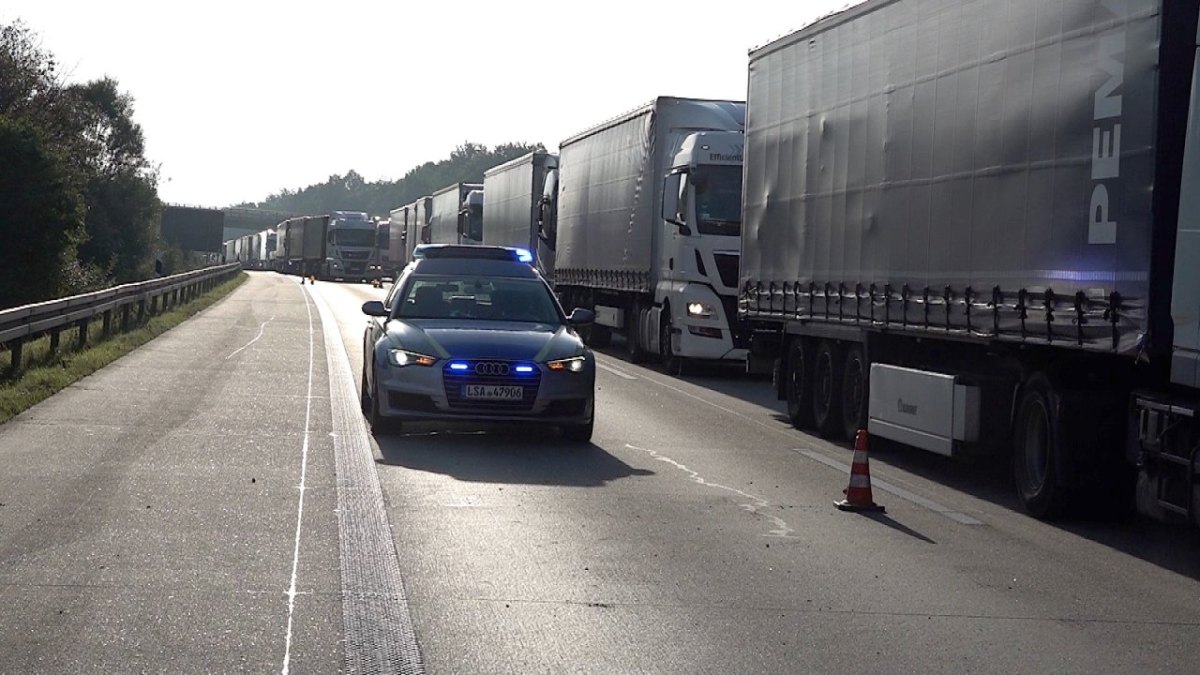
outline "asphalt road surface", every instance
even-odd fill
[[[300,284],[295,278],[257,272],[238,291],[192,320],[0,428],[0,672],[598,672],[1194,673],[1200,636],[1200,539],[1194,531],[1131,518],[1042,523],[1020,513],[999,464],[985,459],[949,460],[893,447],[871,454],[871,480],[887,514],[859,515],[832,508],[846,487],[851,451],[791,430],[767,382],[718,368],[681,379],[607,355],[599,355],[596,432],[591,446],[571,446],[551,430],[535,427],[407,425],[403,435],[372,438],[357,413],[363,301],[383,295],[365,284]]]

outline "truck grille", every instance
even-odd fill
[[[714,258],[719,276],[723,285],[728,288],[737,288],[739,280],[739,265],[740,255],[732,253],[714,253]]]
[[[541,371],[535,367],[532,373],[525,375],[515,373],[516,362],[485,360],[470,361],[454,360],[443,367],[444,389],[450,408],[455,411],[477,411],[489,413],[518,413],[531,411],[535,403],[540,382]],[[477,400],[463,398],[463,387],[470,384],[488,385],[521,386],[523,390],[522,400]],[[465,363],[468,367],[463,371],[451,370],[451,364]]]

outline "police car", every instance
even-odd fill
[[[589,442],[594,424],[595,358],[575,329],[595,319],[591,311],[579,308],[566,315],[545,280],[528,262],[528,253],[517,249],[486,246],[426,245],[417,248],[414,261],[402,272],[383,301],[369,301],[361,308],[370,319],[365,332],[361,400],[363,410],[375,433],[396,433],[405,421],[430,420],[510,421],[539,422],[558,426],[569,441]]]

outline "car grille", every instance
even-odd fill
[[[513,372],[516,362],[479,360],[481,361],[454,361],[450,363],[467,363],[468,369],[464,371],[453,371],[448,362],[443,369],[444,388],[449,406],[453,411],[477,411],[490,413],[519,412],[530,412],[535,403],[540,382],[541,372],[535,367],[534,372],[527,375],[518,375]],[[520,401],[500,400],[476,400],[463,398],[463,386],[469,384],[519,386],[523,387],[523,396]]]
[[[737,288],[739,281],[739,265],[740,255],[727,253],[714,253],[714,258],[719,276],[724,286],[731,288]]]
[[[370,255],[370,251],[346,251],[342,253],[343,260],[366,260]]]

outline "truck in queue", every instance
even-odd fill
[[[487,197],[487,206],[482,215],[482,244],[521,248],[530,252],[533,264],[547,281],[552,283],[555,260],[553,233],[543,228],[542,205],[548,173],[557,170],[557,156],[544,150],[538,150],[487,170],[484,175],[483,190]]]
[[[738,324],[736,310],[739,265],[744,109],[743,102],[660,97],[637,109],[578,134],[560,143],[557,171],[548,172],[547,207],[541,218],[555,245],[554,282],[564,306],[588,308],[597,314],[589,339],[597,346],[608,344],[614,331],[623,334],[631,361],[657,354],[671,374],[680,374],[690,360],[743,362],[750,335]]]
[[[446,244],[482,244],[483,184],[458,182],[434,192],[429,203],[429,210],[427,218],[429,239],[421,243]]]
[[[365,281],[368,277],[368,267],[373,256],[376,234],[375,223],[363,212],[336,211],[328,215],[297,217],[283,222],[277,228],[279,245],[284,251],[275,259],[282,272],[326,280],[341,279],[349,281]]]
[[[429,243],[430,232],[429,221],[432,197],[424,196],[409,204],[391,210],[389,220],[393,234],[389,236],[388,255],[390,276],[397,278],[401,270],[412,261],[412,251],[418,244]]]
[[[1200,88],[1196,81],[1197,3],[1165,0],[961,2],[870,0],[750,52],[739,309],[753,327],[750,361],[774,365],[776,389],[794,426],[838,439],[866,427],[870,434],[942,455],[1005,452],[1020,502],[1033,516],[1049,517],[1085,504],[1133,505],[1149,516],[1200,521],[1200,274]]]

